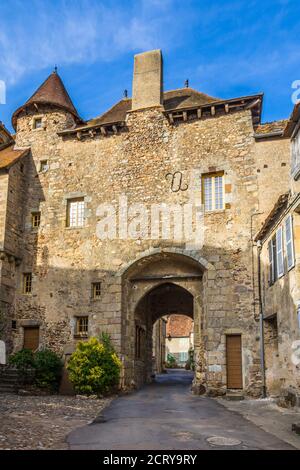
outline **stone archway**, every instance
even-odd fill
[[[130,265],[127,269],[122,271],[122,297],[123,301],[122,312],[122,351],[124,362],[124,387],[137,387],[151,380],[151,364],[150,355],[152,338],[151,334],[154,319],[166,314],[171,311],[186,314],[194,318],[194,341],[196,365],[194,387],[198,392],[203,389],[205,365],[204,363],[202,326],[203,276],[207,267],[197,259],[182,253],[158,250],[159,251],[140,258]],[[143,358],[136,356],[136,328],[140,325],[144,332],[145,350]]]

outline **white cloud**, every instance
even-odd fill
[[[167,28],[168,16],[160,14],[162,6],[157,0],[148,0],[148,2],[136,2],[130,6],[122,3],[113,8],[94,0],[78,0],[75,4],[64,0],[57,9],[57,2],[40,2],[36,1],[31,4],[31,12],[19,2],[12,21],[2,21],[0,33],[0,77],[10,84],[17,83],[25,73],[51,66],[81,63],[90,63],[100,60],[107,61],[112,60],[122,53],[159,47],[167,48],[172,42],[172,35]],[[151,16],[147,15],[147,11],[151,5]],[[166,4],[170,5],[171,0],[167,0]]]

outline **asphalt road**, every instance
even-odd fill
[[[211,398],[193,395],[190,391],[192,376],[191,372],[176,370],[157,377],[156,382],[143,388],[136,392],[116,398],[111,404],[95,422],[75,430],[69,434],[67,441],[71,449],[132,450],[142,449],[147,450],[250,449],[293,449],[295,448],[259,428],[234,411],[230,411],[217,401]]]

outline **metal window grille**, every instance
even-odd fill
[[[28,294],[32,292],[32,273],[25,273],[23,276],[23,292],[24,294]]]

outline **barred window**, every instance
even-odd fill
[[[88,316],[79,316],[81,317],[76,317],[76,327],[75,334],[78,335],[83,336],[87,336],[88,334]]]
[[[75,199],[71,199],[68,201],[67,210],[67,226],[70,227],[80,227],[84,225],[84,213],[85,207],[84,198],[77,198]]]
[[[23,276],[23,293],[26,294],[30,294],[32,291],[32,273],[24,273]]]
[[[38,228],[40,225],[41,217],[41,213],[39,212],[33,212],[32,215],[32,228]]]
[[[101,282],[96,282],[92,284],[92,298],[95,299],[100,298],[101,296]]]
[[[202,194],[205,211],[224,210],[224,173],[214,173],[212,174],[202,175]]]

